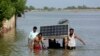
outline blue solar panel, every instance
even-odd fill
[[[55,25],[51,26],[42,26],[40,27],[40,31],[43,35],[44,36],[55,36],[64,35],[68,35],[68,25]]]

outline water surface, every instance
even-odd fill
[[[100,35],[100,12],[28,12],[22,17],[17,19],[17,29],[12,31],[11,34],[9,31],[8,35],[0,37],[0,56],[99,56],[100,54],[100,37],[99,39]],[[58,24],[58,21],[62,19],[68,19],[70,23],[69,24],[70,26],[68,27],[72,27],[76,29],[75,30],[76,34],[80,36],[86,43],[85,47],[84,45],[82,45],[78,40],[77,42],[77,46],[76,50],[71,51],[62,49],[52,49],[41,51],[39,52],[41,53],[33,53],[29,52],[29,50],[27,46],[27,40],[29,33],[32,29],[33,26],[37,26],[38,27],[38,31],[39,31],[39,27],[41,26],[48,25],[54,25]]]

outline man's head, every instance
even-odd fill
[[[37,28],[35,25],[33,28],[33,32],[36,32]]]
[[[74,29],[72,28],[69,29],[70,34],[73,34],[74,33]]]
[[[39,33],[38,36],[40,39],[42,37],[42,33]]]

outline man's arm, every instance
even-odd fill
[[[32,44],[32,42],[33,40],[31,39],[32,35],[32,34],[31,31],[28,37],[28,45],[31,51],[32,51],[32,46],[33,48]]]
[[[66,48],[66,47],[68,44],[69,40],[68,36],[64,38],[65,45],[64,43],[65,46],[65,50]]]
[[[85,44],[85,42],[80,38],[76,35],[75,34],[75,38],[79,40],[79,41],[83,43],[84,46]]]
[[[45,47],[44,43],[42,42],[47,39],[43,38],[45,37],[42,37],[42,41],[41,42],[43,50]]]
[[[28,37],[28,45],[30,45],[31,41],[31,36],[32,38],[31,31]]]

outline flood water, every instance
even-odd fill
[[[100,12],[69,12],[63,11],[61,12],[30,12],[24,13],[26,14],[22,17],[17,19],[17,26],[16,30],[14,29],[6,35],[4,36],[0,36],[0,56],[99,56],[100,54]],[[85,46],[83,45],[78,41],[77,40],[77,45],[76,50],[68,51],[70,50],[59,49],[55,49],[43,50],[38,53],[36,53],[30,52],[27,46],[27,42],[28,36],[30,31],[32,31],[32,27],[35,26],[39,27],[38,28],[38,32],[40,27],[41,26],[50,25],[54,25],[58,24],[58,21],[62,19],[67,19],[69,20],[69,24],[70,26],[68,27],[73,27],[75,30],[76,34],[80,36],[80,38],[81,38],[85,41],[86,45]]]

